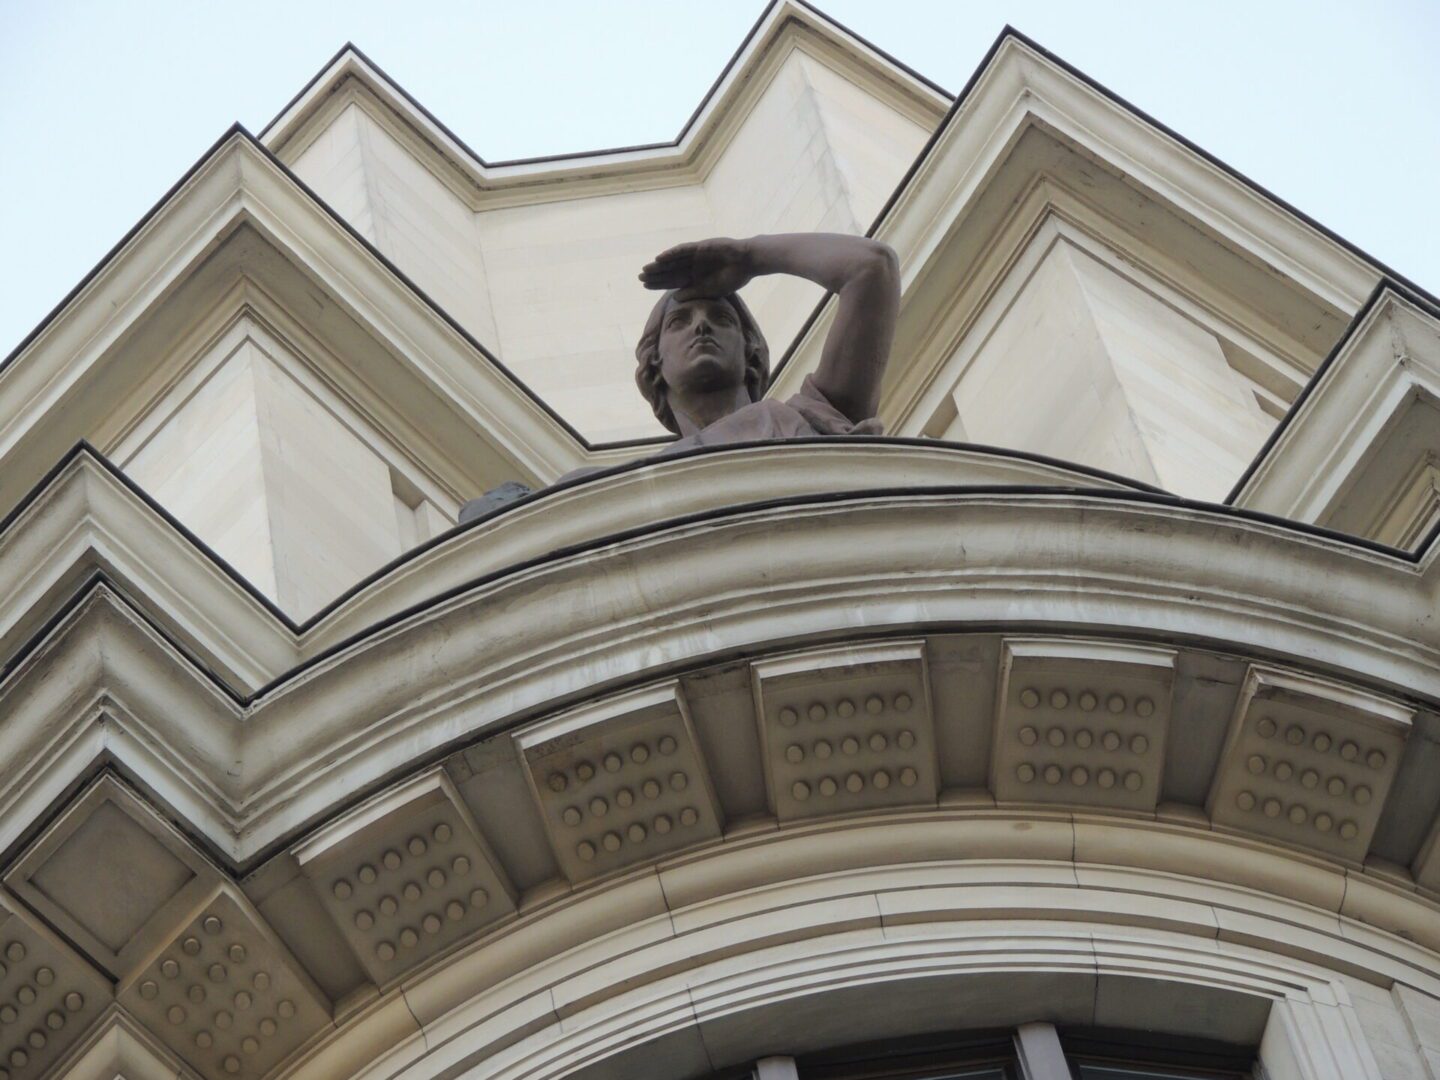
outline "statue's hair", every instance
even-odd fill
[[[637,366],[635,377],[637,385],[661,423],[672,432],[680,434],[680,428],[668,403],[667,388],[662,375],[659,342],[664,316],[677,292],[673,290],[665,293],[656,303],[649,316],[635,351]],[[749,309],[737,294],[730,294],[722,297],[736,312],[743,333],[745,353],[745,385],[751,402],[760,401],[768,384],[769,374],[768,345]]]

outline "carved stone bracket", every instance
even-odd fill
[[[28,1080],[41,1075],[111,1002],[111,989],[103,978],[52,933],[20,909],[0,900],[0,1080]]]
[[[262,1077],[330,1022],[330,1004],[239,891],[227,883],[216,888],[131,978],[120,985],[119,1002],[207,1080]]]
[[[814,650],[752,664],[751,672],[770,806],[781,822],[839,813],[935,803],[938,786],[930,695],[923,642],[915,641]]]
[[[383,987],[413,967],[515,910],[516,894],[468,810],[443,771],[435,769],[359,807],[298,846],[293,853],[305,874],[311,878],[321,902],[373,981]]]
[[[991,762],[991,786],[997,801],[1054,803],[1153,812],[1158,801],[1173,684],[1175,655],[1172,650],[1113,643],[1059,639],[1015,638],[1004,641]]]
[[[719,836],[723,819],[680,686],[672,682],[567,712],[529,728],[514,738],[561,870],[574,883]]]
[[[1310,676],[1254,665],[1247,672],[1206,807],[1215,824],[1252,832],[1361,863],[1367,853],[1410,730],[1413,710],[1393,700]]]

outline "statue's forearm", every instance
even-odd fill
[[[897,321],[900,289],[898,263],[890,246],[867,238],[838,234],[817,233],[759,236],[745,242],[752,274],[785,273],[813,280],[838,296],[835,314],[813,380],[829,402],[856,423],[877,414],[881,381],[888,359]]]
[[[757,235],[744,241],[754,275],[789,274],[813,281],[838,294],[849,284],[865,276],[894,276],[894,254],[887,245],[864,237],[830,233]]]

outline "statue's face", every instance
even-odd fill
[[[734,307],[724,298],[702,298],[683,302],[672,302],[664,312],[658,344],[662,377],[671,394],[683,396],[691,392],[710,392],[743,385],[745,377],[745,339],[740,319]]]

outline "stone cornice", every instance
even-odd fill
[[[763,470],[770,461],[782,466],[767,494],[774,499],[920,484],[1145,490],[1119,478],[1006,451],[931,442],[876,439],[763,445],[709,450],[652,464],[632,463],[604,476],[552,488],[507,509],[488,523],[463,526],[414,549],[366,579],[311,619],[295,623],[89,444],[78,444],[0,525],[0,672],[46,622],[74,598],[76,587],[101,570],[107,581],[144,608],[147,616],[243,698],[310,658],[442,593],[566,549],[670,519],[714,512],[745,501],[753,491],[751,467],[735,469],[736,458]],[[487,534],[484,545],[467,539],[479,527]]]
[[[707,664],[808,641],[945,628],[1080,628],[1090,636],[1220,645],[1228,653],[1271,658],[1421,701],[1440,701],[1440,643],[1432,620],[1438,589],[1432,549],[1420,563],[1270,523],[1131,493],[934,489],[820,494],[672,520],[602,536],[451,588],[293,666],[256,692],[228,688],[202,652],[165,628],[186,621],[194,642],[203,630],[176,599],[214,593],[218,608],[231,608],[255,651],[281,652],[287,635],[252,598],[192,552],[177,583],[158,589],[134,566],[116,565],[135,601],[122,598],[106,567],[10,666],[0,689],[11,762],[54,760],[42,785],[24,768],[11,775],[3,797],[36,811],[95,760],[80,735],[111,702],[143,732],[112,750],[173,805],[211,804],[193,816],[225,857],[242,863],[389,776],[570,702]],[[120,529],[157,525],[152,513],[120,496]],[[573,613],[562,636],[530,613],[548,604]],[[170,746],[174,761],[147,752],[141,767],[128,762],[131,746]],[[450,542],[481,551],[492,534],[476,528]],[[7,843],[18,838],[33,815],[8,813]],[[141,729],[179,719],[184,727],[158,737]],[[88,481],[113,503],[118,497],[92,474]],[[556,496],[549,508],[563,517],[566,501]]]
[[[949,95],[809,5],[791,0],[778,0],[767,7],[677,137],[670,142],[510,161],[486,162],[352,44],[345,46],[259,135],[266,145],[286,161],[293,161],[346,103],[358,103],[386,126],[419,161],[474,209],[519,205],[622,189],[629,191],[701,180],[745,119],[749,109],[791,49],[804,49],[843,71],[872,94],[929,129],[952,101]]]

